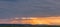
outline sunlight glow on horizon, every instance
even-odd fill
[[[12,21],[13,25],[14,23],[17,24],[18,23],[19,24],[33,24],[31,25],[42,24],[53,25],[60,25],[60,17],[26,17],[28,18],[24,17],[26,18],[22,17],[21,19],[16,18],[18,19],[13,19]],[[19,22],[20,22],[21,23],[19,23]]]
[[[22,17],[20,18],[12,18],[10,21],[10,19],[5,21],[5,20],[2,21],[1,19],[0,23],[1,21],[0,25],[1,24],[3,23],[4,24],[3,22],[5,22],[6,25],[7,23],[10,24],[33,24],[31,25],[42,24],[53,25],[60,25],[60,17]]]

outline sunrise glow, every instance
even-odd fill
[[[19,19],[17,18],[16,18],[10,21],[12,25],[13,24],[33,24],[31,25],[42,24],[53,25],[60,25],[60,17],[31,17],[27,18],[29,17],[25,18],[27,17],[23,18],[23,17]]]

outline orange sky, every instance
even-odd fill
[[[29,17],[28,19],[24,17],[25,18],[18,19],[20,18],[11,19],[7,21],[8,20],[4,21],[0,20],[0,23],[5,23],[8,24],[6,23],[11,24],[33,24],[31,25],[39,24],[43,24],[54,25],[60,25],[60,17]]]
[[[23,24],[33,24],[31,25],[38,24],[43,24],[54,25],[52,24],[57,25],[59,25],[60,23],[60,17],[33,17],[29,19],[24,19],[26,18],[22,19],[24,18],[20,19],[15,19],[11,21],[11,23],[15,24],[13,23],[17,23],[20,24],[18,23]]]

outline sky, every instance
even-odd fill
[[[42,17],[43,16],[44,18],[46,17],[47,18],[47,20],[46,19],[42,19],[42,21],[48,21],[49,20],[49,21],[52,21],[54,23],[54,21],[57,21],[56,23],[60,24],[60,21],[59,20],[60,20],[60,17],[57,17],[57,18],[56,17],[49,17],[52,18],[51,20],[49,20],[48,16],[60,16],[60,0],[0,0],[0,24],[4,23],[3,24],[14,22],[16,23],[16,21],[14,19],[16,17],[18,18],[18,17]],[[19,21],[17,23],[20,23],[19,21],[20,21],[20,18]],[[12,20],[10,18],[12,18]],[[21,21],[23,21],[22,19]],[[53,19],[54,18],[54,20]],[[12,21],[12,20],[14,20]],[[56,19],[55,19],[56,18]],[[38,20],[38,19],[37,20]],[[21,23],[22,23],[22,22]],[[24,23],[24,22],[23,23]]]
[[[27,17],[32,17],[45,16],[60,16],[60,0],[0,0],[0,18],[4,19],[7,18],[20,17],[26,16]]]

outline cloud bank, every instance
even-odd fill
[[[0,0],[0,18],[7,18],[16,17],[29,16],[27,17],[31,16],[33,17],[36,16],[34,17],[41,16],[60,16],[60,4],[59,0]]]

